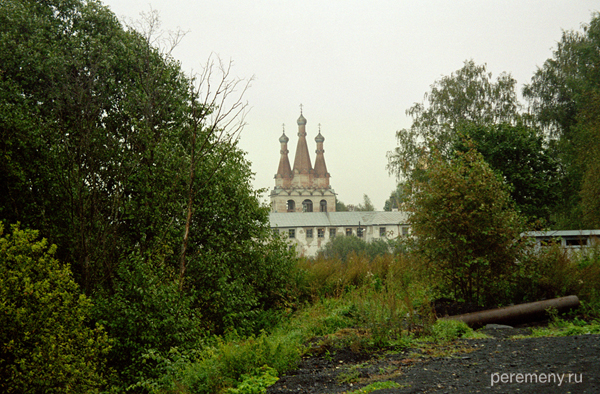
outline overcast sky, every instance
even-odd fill
[[[462,67],[464,61],[472,59],[478,64],[486,63],[494,79],[503,71],[511,73],[521,88],[552,53],[564,30],[579,30],[600,7],[598,0],[472,0],[355,1],[211,0],[104,0],[105,4],[124,22],[140,19],[140,12],[159,11],[164,30],[180,29],[189,32],[173,53],[187,72],[200,70],[212,53],[234,63],[233,76],[254,79],[245,98],[251,108],[240,140],[255,173],[254,187],[272,189],[279,160],[279,141],[283,123],[289,139],[290,160],[292,164],[297,140],[297,123],[301,103],[306,120],[311,159],[314,164],[318,123],[324,137],[325,160],[331,176],[330,181],[340,200],[347,204],[359,204],[365,193],[370,196],[377,210],[381,210],[396,182],[386,169],[386,153],[396,146],[395,131],[410,127],[411,121],[404,113],[414,102],[421,102],[433,81]]]

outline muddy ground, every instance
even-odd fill
[[[513,339],[513,335],[526,335],[530,333],[530,328],[489,328],[482,331],[493,338],[462,340],[452,346],[459,350],[452,354],[444,353],[444,348],[418,349],[390,350],[369,354],[348,349],[329,349],[320,355],[304,358],[296,370],[284,376],[274,385],[266,393],[339,393],[350,392],[377,381],[395,381],[399,388],[377,390],[377,394],[394,393],[600,393],[600,335],[584,335],[565,337],[552,337]]]

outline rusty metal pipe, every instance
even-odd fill
[[[540,301],[476,312],[446,317],[443,319],[456,320],[460,320],[473,327],[477,327],[492,323],[502,324],[513,323],[523,323],[535,321],[546,316],[546,310],[550,308],[557,309],[560,313],[579,306],[579,301],[576,295],[569,296],[548,300]]]

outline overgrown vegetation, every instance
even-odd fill
[[[164,361],[179,353],[186,359],[195,354],[207,338],[235,329],[242,335],[255,335],[279,321],[289,299],[295,258],[281,239],[274,239],[268,225],[269,208],[259,201],[259,192],[252,189],[250,165],[237,145],[246,107],[241,98],[250,82],[230,77],[231,66],[210,58],[200,75],[186,75],[170,53],[182,35],[175,33],[161,48],[155,46],[158,23],[155,14],[147,14],[139,29],[123,26],[105,6],[94,0],[52,1],[10,0],[0,3],[0,191],[0,219],[7,225],[20,222],[23,229],[35,229],[55,253],[52,257],[69,267],[77,287],[70,290],[75,298],[86,296],[85,319],[90,328],[100,323],[113,344],[107,354],[81,353],[95,359],[102,389],[120,391],[163,375]],[[30,391],[38,391],[50,380],[30,379]],[[2,377],[15,365],[12,359],[1,358]],[[64,275],[51,266],[39,275]],[[2,278],[19,267],[5,264]],[[73,390],[86,391],[81,380]],[[61,313],[57,305],[53,313]]]
[[[575,335],[596,334],[600,334],[600,320],[588,321],[583,320],[576,317],[568,320],[559,318],[554,316],[548,327],[538,328],[534,328],[531,337],[552,336],[568,336]]]
[[[58,392],[98,392],[104,385],[107,377],[102,374],[106,355],[111,347],[111,342],[102,326],[90,324],[93,305],[89,298],[81,294],[68,266],[55,259],[56,246],[49,246],[47,240],[38,240],[36,231],[22,230],[15,224],[6,235],[0,221],[0,327],[0,388],[3,393]]]
[[[518,112],[513,78],[504,74],[494,83],[483,67],[467,62],[462,70],[432,86],[431,109],[417,103],[410,111],[416,121],[409,133],[398,136],[403,145],[390,156],[392,169],[406,178],[390,199],[387,209],[409,208],[414,237],[367,243],[356,237],[336,237],[316,259],[297,259],[283,240],[273,236],[268,225],[268,207],[260,203],[259,192],[252,189],[250,165],[237,145],[245,106],[238,95],[248,87],[244,81],[230,80],[230,66],[209,61],[203,75],[186,76],[167,48],[152,47],[152,36],[121,25],[107,8],[92,0],[53,1],[9,0],[0,4],[0,237],[0,390],[7,392],[262,393],[305,354],[327,356],[343,345],[357,352],[405,348],[419,343],[448,342],[473,334],[463,323],[437,320],[431,303],[441,296],[484,305],[516,303],[577,293],[583,305],[563,332],[582,332],[583,323],[600,318],[600,253],[597,247],[568,252],[555,245],[537,249],[521,238],[524,213],[532,223],[595,223],[597,119],[594,70],[572,66],[570,58],[595,57],[599,25],[597,14],[584,34],[566,34],[555,55],[559,63],[548,62],[537,74],[526,92],[536,105],[530,118]],[[553,217],[551,185],[556,181],[554,158],[571,178],[559,180],[576,193],[574,208]],[[544,83],[553,76],[567,76],[561,88],[576,89],[578,94],[559,96],[568,101],[557,103],[545,96]],[[521,161],[502,167],[496,159],[513,148],[527,153],[528,171],[518,172]],[[552,127],[559,135],[554,143],[543,142],[538,130]],[[435,112],[454,100],[460,102],[456,112]],[[359,390],[365,392],[393,385],[380,381]],[[146,19],[147,33],[156,30],[155,15]],[[367,195],[359,209],[373,210]],[[563,119],[563,106],[577,110]],[[542,171],[542,184],[529,182]]]
[[[428,163],[422,177],[412,179],[406,186],[411,189],[409,199],[406,205],[413,234],[411,251],[429,264],[432,275],[439,278],[444,291],[449,291],[452,298],[480,304],[489,304],[506,300],[510,295],[504,294],[509,287],[509,279],[516,270],[516,262],[521,250],[520,234],[523,229],[522,219],[516,211],[506,187],[476,150],[472,149],[464,153],[459,153],[450,163],[434,153]]]
[[[519,104],[516,88],[518,82],[508,73],[502,73],[494,80],[484,64],[479,66],[472,60],[465,61],[463,67],[433,83],[423,102],[417,102],[405,112],[413,118],[412,127],[396,132],[398,146],[388,153],[388,169],[402,182],[420,175],[426,167],[429,156],[436,152],[446,159],[450,159],[456,150],[465,150],[461,147],[464,136],[468,136],[488,163],[511,187],[511,194],[519,209],[536,226],[557,229],[597,228],[600,224],[598,202],[600,158],[598,126],[600,121],[598,89],[600,79],[598,73],[600,38],[600,15],[596,11],[581,31],[565,31],[552,56],[538,69],[522,91],[528,105]],[[391,209],[395,201],[385,204]]]
[[[290,286],[286,304],[267,331],[248,335],[231,329],[223,336],[210,335],[197,326],[202,320],[193,315],[186,315],[186,304],[194,301],[180,298],[176,280],[170,287],[148,280],[156,277],[143,273],[152,266],[136,265],[134,257],[122,277],[116,295],[93,308],[120,311],[118,315],[104,321],[114,351],[104,358],[110,342],[105,333],[98,337],[103,350],[96,358],[96,387],[118,387],[123,378],[133,377],[130,389],[136,392],[162,393],[168,392],[213,393],[224,392],[260,392],[279,375],[294,368],[302,354],[327,356],[343,346],[358,352],[369,352],[380,349],[403,349],[407,347],[421,347],[431,354],[437,354],[431,343],[449,343],[458,338],[468,338],[476,335],[463,322],[436,320],[430,303],[440,295],[442,280],[429,274],[428,266],[410,254],[384,255],[371,258],[365,255],[353,254],[344,262],[334,259],[299,260]],[[535,252],[531,251],[528,276],[519,271],[523,293],[518,296],[552,297],[574,293],[580,295],[584,303],[573,324],[584,328],[583,322],[600,318],[599,309],[600,255],[596,249],[568,254],[554,246]],[[19,297],[23,292],[3,293],[3,306],[7,297]],[[0,243],[5,246],[11,238],[5,236]],[[109,367],[124,369],[118,375]],[[144,299],[144,303],[134,302],[136,298]],[[61,306],[49,306],[54,312]],[[108,302],[117,306],[102,306]],[[88,323],[92,322],[88,308]],[[103,363],[108,363],[109,368],[103,368]],[[3,278],[7,275],[3,265]],[[70,290],[77,294],[77,287]]]
[[[397,239],[376,239],[368,242],[359,237],[353,236],[340,236],[332,239],[321,248],[318,253],[318,258],[333,259],[338,259],[344,263],[355,255],[365,254],[368,258],[373,259],[377,256],[384,256],[401,252],[403,246],[401,241]]]

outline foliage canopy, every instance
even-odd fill
[[[515,90],[516,80],[504,72],[493,82],[492,74],[487,72],[486,65],[477,65],[473,60],[465,61],[463,68],[433,83],[429,92],[425,93],[425,103],[416,103],[405,112],[414,119],[410,129],[397,130],[396,137],[399,145],[387,154],[388,160],[388,170],[400,179],[412,176],[422,170],[426,157],[435,150],[446,157],[451,153],[453,145],[457,138],[458,129],[465,124],[483,125],[501,123],[514,123],[519,117],[518,112],[519,106]]]
[[[534,129],[521,123],[515,125],[503,124],[479,125],[469,124],[460,129],[462,139],[455,142],[454,147],[456,151],[466,152],[473,146],[481,153],[484,159],[490,166],[510,187],[510,195],[523,215],[527,217],[531,222],[538,221],[537,226],[550,224],[552,210],[556,203],[558,196],[559,178],[557,161],[550,153],[546,146],[543,135]]]
[[[436,152],[427,163],[427,180],[411,180],[407,185],[411,192],[406,207],[409,213],[409,222],[412,227],[413,241],[412,250],[428,261],[434,274],[441,279],[445,291],[449,292],[457,299],[480,303],[498,302],[502,295],[503,287],[514,269],[520,246],[518,241],[523,227],[522,219],[515,210],[506,186],[475,149],[471,148],[466,152],[457,152],[456,157],[449,162]]]
[[[560,186],[561,194],[557,212],[558,227],[571,229],[580,228],[597,228],[600,224],[600,216],[597,197],[600,190],[600,118],[599,103],[600,73],[598,66],[600,59],[600,14],[596,12],[592,16],[590,23],[584,26],[582,31],[565,31],[553,54],[533,76],[530,84],[525,86],[523,93],[528,100],[532,119],[552,137],[554,155],[559,161],[562,176]]]
[[[198,343],[190,339],[236,327],[240,333],[251,333],[269,326],[284,303],[294,257],[281,240],[273,239],[268,222],[268,208],[259,201],[259,192],[252,189],[250,164],[237,144],[247,106],[241,99],[250,82],[230,77],[231,65],[210,58],[200,75],[187,76],[170,53],[172,48],[154,47],[158,23],[155,14],[148,15],[143,30],[123,26],[110,10],[95,0],[8,0],[0,3],[0,164],[0,219],[36,230],[56,246],[56,257],[71,266],[75,280],[94,302],[93,317],[104,324],[115,345],[107,359],[109,368],[118,369],[121,388],[135,384],[150,372],[144,357],[154,351],[166,356],[172,347],[187,352]],[[175,33],[173,45],[181,38]]]
[[[90,327],[90,321],[93,305],[90,299],[81,293],[68,267],[54,258],[56,245],[48,246],[47,239],[38,240],[37,231],[22,230],[17,226],[12,226],[11,233],[6,234],[0,221],[0,327],[0,390],[5,393],[82,393],[97,392],[105,382],[102,374],[104,356],[110,350],[110,343],[102,326]]]
[[[436,81],[425,95],[427,103],[416,103],[406,112],[413,117],[412,128],[396,132],[398,144],[394,151],[388,152],[388,170],[403,181],[424,176],[428,162],[434,152],[447,160],[451,160],[456,150],[465,151],[464,138],[468,139],[490,165],[511,187],[511,195],[521,212],[527,216],[531,222],[538,221],[538,225],[547,225],[550,221],[550,213],[557,200],[558,171],[557,164],[542,133],[525,123],[527,119],[521,114],[515,91],[516,81],[509,74],[503,73],[494,82],[485,65],[477,65],[472,61],[466,61],[462,68]],[[389,210],[403,198],[396,190],[385,205]]]

